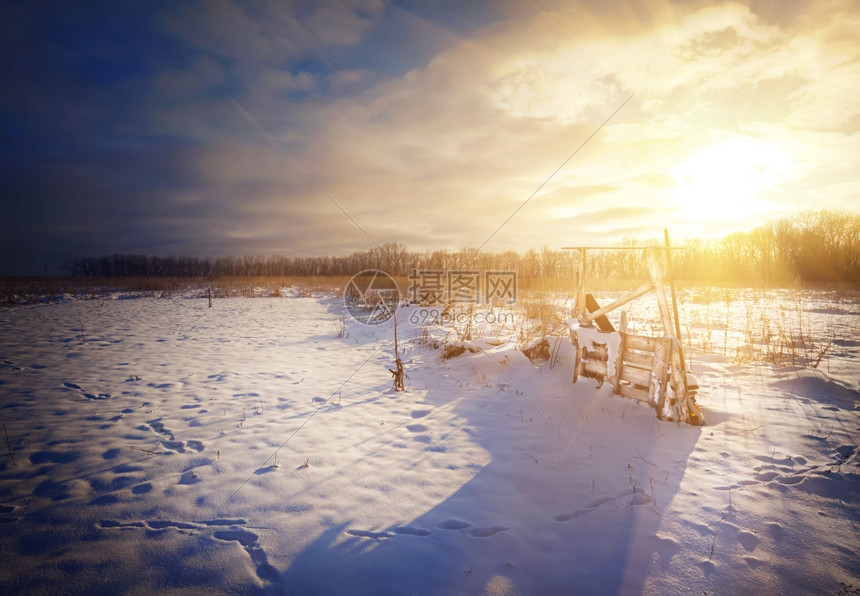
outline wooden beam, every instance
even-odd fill
[[[686,368],[685,355],[683,350],[680,346],[683,345],[680,326],[679,313],[673,267],[671,256],[671,251],[666,250],[666,257],[667,275],[669,279],[673,310],[676,337],[679,343],[679,355],[684,381],[685,393],[688,393],[687,389],[686,376],[687,371]],[[664,227],[664,236],[666,249],[670,248],[670,242],[668,229]]]
[[[625,296],[617,300],[606,306],[586,315],[586,320],[593,321],[598,318],[605,315],[610,312],[655,289],[654,282],[650,282],[634,290]]]
[[[657,391],[653,395],[658,418],[662,420],[665,403],[666,390],[669,380],[668,368],[670,363],[673,344],[671,338],[661,338],[654,355],[654,374],[660,383],[659,387],[651,387],[652,391]]]
[[[658,246],[625,247],[608,247],[592,246],[574,247],[570,246],[560,248],[563,250],[609,250],[632,251],[637,251],[653,249],[664,249],[664,247],[658,245]],[[681,247],[673,247],[669,250],[681,250]]]
[[[656,260],[654,252],[650,256],[651,273],[655,292],[657,297],[658,307],[662,322],[664,335],[674,337],[674,330],[670,313],[664,290],[663,281],[659,273],[659,265]]]
[[[575,309],[577,317],[582,321],[587,316],[585,282],[586,260],[586,249],[582,247],[579,251],[579,268],[578,285]]]
[[[624,361],[626,350],[626,334],[622,333],[620,336],[620,341],[616,358],[615,367],[615,373],[614,378],[610,379],[612,386],[616,388],[620,386],[620,382],[623,377],[624,369],[625,368]]]

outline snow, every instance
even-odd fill
[[[337,297],[288,293],[279,298],[199,299],[70,300],[0,310],[0,519],[1,593],[124,593],[570,594],[835,593],[860,587],[858,439],[860,435],[857,344],[850,336],[839,344],[838,374],[808,367],[734,363],[724,355],[698,354],[692,359],[705,428],[658,421],[650,407],[611,394],[611,388],[586,379],[571,385],[573,350],[566,341],[554,365],[534,366],[510,341],[475,338],[460,356],[442,361],[438,346],[446,330],[409,325],[409,310],[399,317],[400,349],[408,377],[406,392],[391,391],[392,325],[363,326],[351,323],[339,334],[343,305]],[[860,308],[855,303],[826,309],[855,327]]]
[[[579,345],[590,351],[595,351],[595,344],[603,345],[608,349],[607,368],[607,377],[610,379],[614,378],[617,372],[617,362],[620,349],[621,339],[621,334],[617,332],[603,332],[595,327],[588,327],[580,326],[579,321],[571,318],[568,322],[569,329],[576,334]]]

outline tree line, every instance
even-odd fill
[[[406,276],[414,270],[452,270],[515,271],[523,278],[572,279],[578,272],[580,265],[576,251],[553,250],[547,247],[519,252],[511,250],[493,253],[465,250],[410,251],[401,243],[386,243],[376,247],[343,256],[312,256],[256,255],[216,257],[156,256],[122,254],[74,259],[63,264],[64,272],[75,277],[210,277],[241,276],[349,276],[366,269],[379,269],[395,276]],[[737,232],[716,240],[688,240],[672,252],[673,268],[678,279],[692,283],[736,283],[777,285],[798,282],[839,282],[860,283],[860,215],[842,210],[805,211],[796,216],[773,221],[747,232]],[[631,280],[649,278],[647,246],[660,246],[663,242],[626,240],[618,245],[633,250],[588,252],[586,273],[590,279]]]

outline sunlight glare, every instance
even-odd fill
[[[670,169],[670,174],[675,183],[673,194],[682,216],[687,222],[724,221],[740,220],[755,214],[771,211],[770,202],[761,199],[759,195],[787,178],[790,171],[790,159],[786,153],[773,144],[745,137],[728,140],[701,149],[689,158]]]

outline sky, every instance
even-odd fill
[[[691,1],[428,1],[349,0],[310,2],[9,2],[0,3],[0,62],[4,83],[0,104],[0,275],[59,275],[67,259],[122,253],[168,256],[281,255],[341,255],[395,241],[413,250],[478,248],[490,252],[546,246],[613,245],[631,239],[659,238],[666,227],[674,239],[715,238],[809,209],[857,209],[860,184],[860,6],[857,2],[786,0],[715,3]]]

